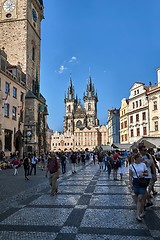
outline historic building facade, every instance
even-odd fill
[[[21,66],[13,66],[8,63],[6,53],[0,49],[0,151],[4,151],[7,156],[9,156],[10,152],[17,151],[22,155],[23,145],[23,138],[24,120],[25,98],[26,91],[27,91],[25,79],[25,75],[22,71]]]
[[[128,99],[124,98],[123,98],[121,102],[120,115],[120,143],[123,144],[127,144],[129,141],[128,123],[128,106],[129,102]]]
[[[24,104],[24,110],[23,129],[18,129],[14,136],[14,148],[12,148],[12,152],[18,149],[21,158],[21,151],[26,153],[36,151],[39,155],[40,151],[45,151],[47,146],[46,139],[46,132],[47,128],[46,117],[48,115],[46,101],[40,92],[40,64],[41,22],[44,17],[43,12],[44,7],[42,0],[0,0],[0,34],[1,38],[0,45],[0,49],[6,53],[8,63],[6,70],[12,75],[19,80],[19,73],[18,69],[20,69],[23,74],[23,81],[19,82],[23,89],[25,81]],[[15,76],[15,66],[17,66],[17,75]],[[4,143],[1,150],[5,151],[5,145]],[[3,61],[1,61],[1,67],[4,68]],[[1,140],[5,143],[5,138]],[[24,145],[24,149],[22,145],[22,141]]]
[[[108,141],[109,145],[111,145],[115,143],[120,143],[120,132],[119,134],[120,128],[120,113],[119,109],[115,109],[117,108],[113,109],[109,109],[108,112],[108,118],[107,122],[108,128]]]
[[[70,84],[68,88],[67,93],[64,100],[65,105],[64,128],[64,133],[56,133],[58,132],[53,133],[51,143],[51,149],[55,151],[66,150],[83,150],[88,149],[92,151],[98,146],[105,145],[107,141],[107,128],[104,126],[99,126],[99,121],[97,117],[97,107],[98,97],[93,84],[91,77],[89,77],[88,83],[86,88],[86,92],[84,93],[83,98],[84,104],[81,103],[77,96],[75,96],[75,92],[72,80],[70,80]]]
[[[130,92],[128,109],[128,113],[129,131],[129,143],[133,143],[138,141],[142,136],[146,136],[149,135],[149,120],[148,103],[148,99],[147,95],[149,88],[142,83],[140,82],[135,82],[131,88],[130,87]]]
[[[157,84],[154,85],[149,87],[148,95],[149,109],[149,120],[150,132],[150,136],[153,136],[160,137],[160,68],[158,68],[157,71],[157,77],[158,79]]]
[[[70,132],[73,134],[76,128],[82,129],[86,127],[89,128],[98,126],[99,122],[97,118],[97,105],[98,99],[96,91],[95,93],[94,85],[92,82],[92,80],[90,76],[87,86],[86,92],[83,97],[84,102],[84,106],[82,106],[82,103],[78,99],[77,95],[75,98],[74,86],[73,88],[72,80],[70,80],[70,84],[68,88],[67,95],[66,95],[64,100],[65,104],[65,108],[64,127],[64,132]]]

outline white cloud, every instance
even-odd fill
[[[78,62],[77,58],[73,56],[69,61],[69,63],[74,63],[74,64],[78,63]]]
[[[58,71],[59,74],[62,74],[67,68],[63,65],[61,65]]]

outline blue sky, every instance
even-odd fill
[[[78,0],[44,0],[45,10],[45,18],[42,23],[42,30],[41,35],[42,39],[41,48],[41,91],[47,101],[49,112],[48,121],[49,127],[55,131],[63,131],[63,123],[65,111],[64,99],[64,95],[68,88],[71,74],[76,93],[81,100],[88,81],[89,74],[90,72],[98,95],[99,100],[98,105],[98,116],[101,125],[107,123],[107,110],[113,108],[119,108],[121,104],[121,98],[129,98],[129,90],[133,83],[137,81],[142,82],[148,85],[150,81],[154,84],[157,80],[156,68],[160,67],[160,0]]]

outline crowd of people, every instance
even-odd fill
[[[137,208],[136,213],[136,219],[141,222],[145,214],[145,210],[149,207],[153,205],[152,199],[157,193],[154,186],[157,179],[157,173],[160,173],[159,163],[160,159],[160,151],[155,152],[153,148],[148,149],[141,143],[137,148],[133,148],[131,152],[123,151],[115,150],[117,151],[103,151],[91,152],[87,151],[79,152],[81,151],[75,152],[73,151],[65,153],[66,152],[42,154],[37,158],[36,153],[30,154],[22,160],[20,161],[15,153],[10,156],[10,164],[14,171],[14,176],[18,175],[18,168],[23,165],[24,169],[24,174],[25,180],[29,180],[29,176],[33,174],[36,175],[37,163],[41,169],[41,170],[45,170],[45,174],[46,178],[49,174],[49,182],[51,186],[51,195],[54,195],[58,193],[58,187],[57,180],[59,177],[61,171],[64,175],[66,172],[67,162],[72,164],[72,174],[76,174],[77,170],[77,165],[81,163],[82,165],[89,164],[98,164],[99,171],[103,171],[107,173],[108,180],[121,181],[126,171],[126,167],[130,168],[129,169],[129,183],[131,188],[134,192],[136,196],[136,204]],[[5,161],[5,157],[3,153],[0,153],[1,161]]]

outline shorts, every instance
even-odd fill
[[[137,196],[140,195],[144,195],[146,191],[147,187],[140,187],[138,183],[138,179],[136,178],[134,178],[133,181],[134,192]]]

